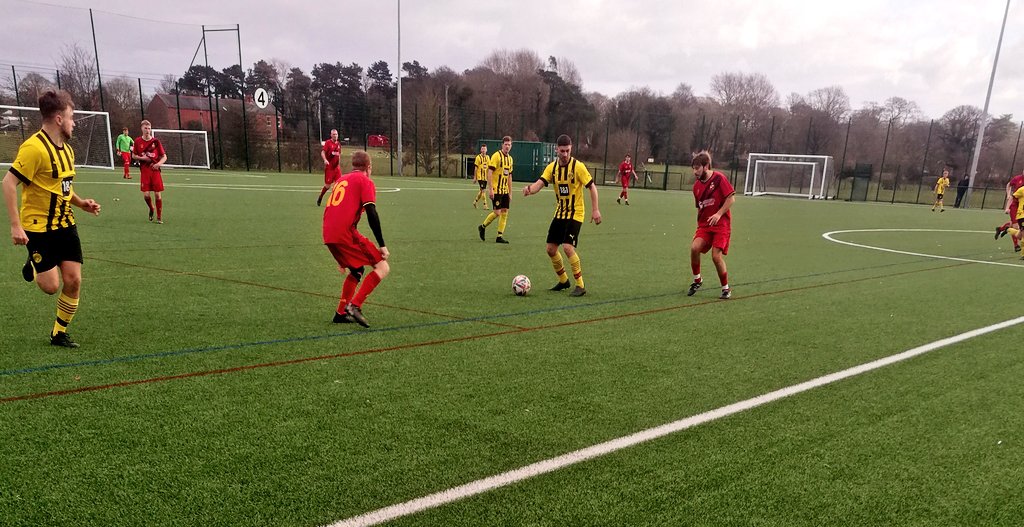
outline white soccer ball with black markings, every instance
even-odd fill
[[[531,283],[528,277],[524,275],[517,275],[512,282],[512,291],[517,296],[523,296],[527,295],[531,288]]]

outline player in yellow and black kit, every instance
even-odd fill
[[[524,196],[535,194],[544,186],[552,185],[556,199],[556,207],[546,240],[546,250],[559,281],[551,290],[556,291],[567,289],[570,284],[558,248],[560,244],[571,265],[576,285],[570,296],[578,297],[586,294],[580,258],[575,249],[585,215],[585,206],[582,189],[588,189],[593,209],[591,221],[599,225],[602,219],[599,209],[598,191],[590,173],[583,163],[571,156],[572,143],[570,137],[563,134],[557,138],[557,160],[547,166],[540,179],[524,188]]]
[[[67,327],[78,308],[81,280],[82,250],[71,205],[76,206],[87,212],[98,215],[101,206],[93,199],[83,199],[73,192],[75,152],[67,141],[71,138],[75,124],[71,96],[66,92],[48,91],[39,98],[39,108],[43,120],[41,129],[22,144],[14,162],[2,181],[3,196],[10,221],[12,241],[16,245],[27,245],[29,257],[23,269],[23,276],[28,281],[34,281],[47,294],[54,294],[60,289],[56,318],[51,335],[51,345],[73,348],[79,346],[67,335]],[[22,185],[20,212],[17,203],[17,186]]]
[[[489,163],[490,159],[487,153],[487,146],[484,144],[480,144],[480,152],[474,161],[474,179],[479,186],[479,191],[473,203],[475,209],[479,201],[484,199],[484,210],[488,210],[487,202],[485,198],[486,194],[488,175]]]
[[[510,154],[512,140],[510,136],[504,136],[502,140],[502,148],[490,158],[488,173],[488,194],[492,201],[493,210],[478,227],[479,236],[482,241],[486,238],[486,227],[496,219],[499,219],[496,242],[503,244],[510,243],[502,237],[507,223],[507,216],[510,203],[511,184],[513,168],[513,159]]]
[[[936,195],[936,200],[931,210],[934,211],[936,206],[940,207],[940,212],[944,212],[944,206],[943,201],[945,189],[950,186],[949,173],[948,169],[944,169],[941,176],[938,178],[934,188]]]

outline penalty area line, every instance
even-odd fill
[[[1023,316],[939,340],[893,355],[836,372],[672,422],[561,455],[415,499],[369,512],[327,525],[327,527],[366,527],[386,522],[470,497],[631,447],[706,423],[761,406],[820,387],[825,386],[983,335],[1024,323]]]

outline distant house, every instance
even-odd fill
[[[237,99],[209,99],[204,96],[181,95],[177,97],[173,94],[156,94],[147,107],[146,118],[152,122],[154,128],[179,129],[178,114],[178,104],[180,100],[180,129],[200,129],[208,131],[216,131],[218,123],[218,111],[214,105],[220,102],[220,119],[226,119],[229,114],[241,114],[241,101]],[[250,130],[254,130],[264,139],[275,139],[282,124],[279,116],[275,122],[276,110],[272,103],[262,110],[254,104],[251,97],[247,97],[245,109],[250,124]]]

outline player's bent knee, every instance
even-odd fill
[[[387,261],[383,260],[377,263],[374,267],[375,272],[379,275],[381,279],[385,278],[390,272],[390,267]]]

